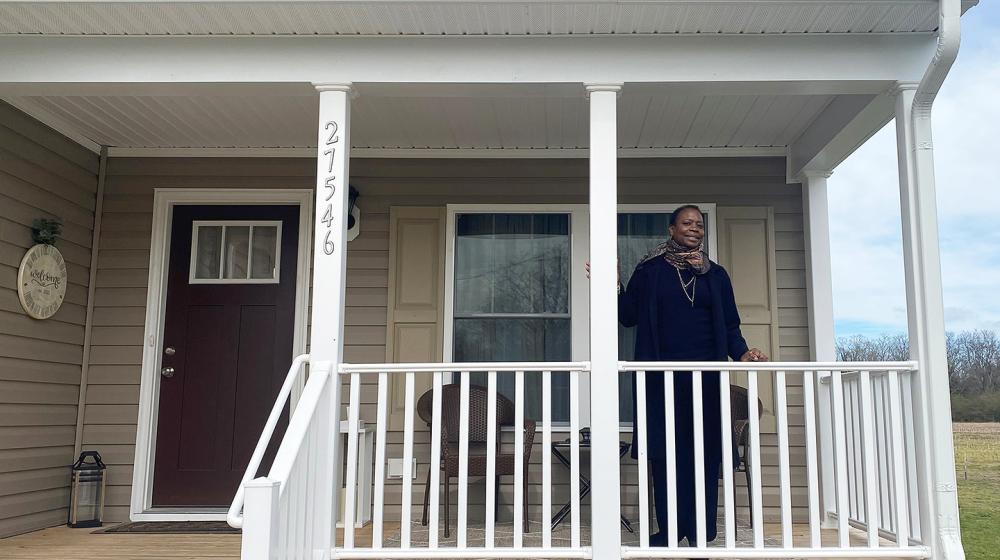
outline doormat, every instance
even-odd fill
[[[159,533],[170,534],[199,533],[224,533],[239,534],[241,530],[230,527],[225,521],[189,521],[187,522],[133,522],[120,524],[96,530],[92,533]]]

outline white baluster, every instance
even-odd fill
[[[523,543],[523,528],[524,508],[523,491],[525,483],[524,458],[524,371],[516,371],[515,376],[515,409],[514,432],[514,492],[513,547],[522,549]]]
[[[350,395],[348,417],[347,477],[345,494],[344,533],[344,546],[349,549],[354,548],[354,531],[358,461],[358,429],[360,409],[360,373],[351,373],[350,378]]]
[[[570,477],[571,509],[571,547],[580,548],[580,522],[581,518],[580,503],[580,483],[579,479],[580,471],[579,427],[579,371],[571,371],[570,376],[570,456],[571,460]]]
[[[498,445],[497,438],[497,371],[488,371],[487,402],[487,454],[486,515],[485,548],[492,548],[495,544],[495,538],[496,488],[496,453]]]
[[[877,548],[879,544],[879,538],[878,534],[879,522],[877,495],[878,474],[876,467],[875,426],[874,410],[871,392],[871,379],[870,372],[866,370],[860,373],[860,395],[862,414],[860,420],[862,424],[864,467],[864,484],[866,501],[865,520],[867,525],[868,543],[869,548]]]
[[[431,452],[429,468],[430,484],[429,519],[429,535],[428,544],[430,548],[438,548],[440,513],[440,492],[442,412],[443,374],[437,370],[433,375],[432,415],[431,436]]]
[[[729,371],[723,371],[719,372],[720,380],[720,406],[722,449],[722,464],[724,484],[723,489],[723,501],[725,525],[725,546],[730,549],[735,547],[736,524],[735,517],[735,503],[733,497],[734,488],[733,461],[733,436],[731,414],[731,384]]]
[[[461,372],[460,397],[459,450],[458,501],[457,548],[467,548],[468,493],[468,468],[469,446],[469,423],[470,375],[468,371]]]
[[[412,497],[412,465],[414,438],[414,417],[415,381],[413,372],[405,372],[404,410],[404,436],[403,463],[402,467],[403,473],[401,503],[401,548],[406,549],[411,548],[411,519]]]
[[[819,495],[818,464],[816,433],[817,426],[816,415],[814,378],[815,372],[805,371],[803,376],[806,446],[807,477],[809,509],[810,544],[811,548],[819,548],[821,544],[821,525]]]
[[[831,380],[833,401],[832,405],[833,413],[834,450],[836,467],[837,510],[838,542],[841,549],[850,547],[848,527],[849,508],[847,458],[846,429],[844,414],[843,381],[843,373],[839,370],[833,370]]]
[[[543,473],[542,496],[542,547],[546,549],[551,548],[551,544],[552,494],[552,467],[551,463],[552,429],[552,377],[550,371],[543,371],[542,376],[542,427],[543,431],[542,438],[542,469]]]
[[[786,381],[786,373],[778,370],[775,374],[776,417],[778,426],[779,458],[779,478],[781,501],[781,523],[783,548],[793,548],[792,531],[789,444]]]
[[[706,492],[704,441],[702,371],[691,371],[693,430],[694,458],[694,482],[696,526],[696,547],[701,548],[707,547],[706,508]],[[715,480],[711,482],[717,485],[719,481]]]
[[[634,435],[634,441],[637,446],[637,454],[639,489],[639,514],[640,548],[649,548],[650,527],[649,512],[649,481],[647,447],[646,377],[645,371],[636,371],[635,375],[636,391],[636,419],[637,423]]]
[[[387,435],[388,385],[388,374],[381,371],[378,375],[376,430],[377,428],[375,458],[375,475],[372,549],[381,549],[383,545],[384,521],[385,483],[386,443]]]
[[[856,453],[854,436],[856,432],[854,423],[855,413],[853,404],[854,388],[854,381],[849,377],[844,383],[844,411],[846,438],[848,497],[849,501],[847,518],[852,519],[858,519],[857,495],[856,472]]]
[[[751,492],[752,500],[751,518],[753,526],[754,548],[764,548],[762,502],[762,495],[760,441],[759,408],[758,401],[758,380],[756,371],[747,371],[748,393],[748,417],[750,429],[749,441],[751,461],[748,467],[751,471],[751,488],[747,490]]]
[[[913,387],[914,371],[906,371],[899,374],[900,390],[903,408],[903,418],[904,440],[906,454],[907,476],[907,490],[910,507],[909,512],[910,530],[909,534],[918,540],[922,540],[920,525],[920,511],[919,496],[917,486],[917,470],[916,447],[914,439],[915,431],[914,432]]]
[[[667,544],[669,548],[676,548],[678,544],[677,511],[676,464],[676,447],[674,426],[675,422],[674,397],[674,371],[663,371],[664,402],[664,419],[666,444],[667,490],[667,514],[668,518],[667,537]],[[664,528],[659,528],[661,534]]]
[[[895,485],[896,532],[897,544],[901,549],[909,546],[908,502],[906,488],[906,479],[907,473],[905,461],[902,409],[902,403],[898,371],[889,371],[889,382],[890,404],[892,423],[892,443]]]

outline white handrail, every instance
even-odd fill
[[[243,524],[242,510],[245,496],[245,485],[254,478],[269,445],[273,434],[292,389],[300,374],[305,364],[309,363],[310,358],[309,354],[302,354],[294,359],[279,391],[274,404],[265,424],[260,438],[255,448],[227,514],[227,523],[234,528],[242,528]]]
[[[339,374],[354,373],[406,373],[463,372],[467,371],[486,372],[512,372],[523,371],[527,372],[556,371],[590,371],[590,362],[582,361],[580,362],[465,362],[443,363],[397,363],[375,364],[352,364],[344,363],[340,364],[338,370]]]
[[[730,371],[745,372],[749,370],[763,372],[785,371],[790,372],[811,372],[859,370],[866,370],[871,372],[888,371],[917,371],[918,365],[917,361],[873,362],[728,362],[700,361],[696,362],[688,361],[624,361],[619,363],[619,370],[624,372],[629,371],[656,371],[666,369],[677,371]]]

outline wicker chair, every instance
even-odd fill
[[[441,431],[442,452],[440,468],[442,472],[445,491],[444,507],[445,521],[445,537],[450,536],[450,479],[459,475],[460,384],[444,385],[442,392],[442,422]],[[469,449],[468,476],[486,476],[487,460],[486,450],[488,426],[488,393],[485,387],[471,385],[469,395]],[[497,444],[495,464],[496,473],[495,486],[499,491],[500,476],[514,476],[515,455],[513,449],[506,453],[501,453],[500,427],[514,425],[515,410],[513,402],[497,393]],[[524,474],[523,497],[524,507],[523,524],[525,532],[529,531],[528,514],[528,467],[537,423],[526,418],[523,425],[524,433]],[[417,414],[430,428],[432,423],[433,390],[423,393],[417,404]],[[422,524],[427,526],[430,489],[430,470],[428,470],[424,496]]]
[[[738,455],[738,461],[734,466],[735,472],[745,472],[748,496],[748,508],[750,512],[750,524],[753,525],[752,505],[751,472],[749,441],[749,410],[747,389],[734,385],[730,385],[730,402],[733,439],[733,443]],[[763,414],[763,403],[758,399],[758,413],[759,419]],[[733,491],[733,503],[736,504],[736,488],[734,484]]]

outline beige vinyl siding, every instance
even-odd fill
[[[69,468],[73,458],[85,323],[99,157],[6,104],[0,103],[0,537],[64,523],[68,500]],[[36,218],[60,218],[64,223],[63,235],[56,245],[67,262],[68,284],[65,302],[54,317],[40,322],[25,315],[16,292],[17,271],[24,253],[32,244],[30,226]]]
[[[770,207],[774,209],[779,319],[779,360],[807,360],[809,356],[806,308],[804,246],[800,186],[785,184],[785,167],[783,158],[619,160],[619,202],[625,204],[714,203],[721,207]],[[385,215],[391,206],[432,206],[449,204],[562,203],[587,203],[587,160],[456,160],[438,161],[416,160],[352,161],[352,183],[362,192],[358,203],[367,212]],[[803,520],[807,513],[801,376],[788,375],[788,393],[793,502],[795,519]],[[765,517],[769,520],[779,520],[777,435],[762,434],[762,451]],[[624,459],[622,499],[627,517],[637,518],[637,468],[634,460]],[[415,457],[422,458],[414,490],[414,505],[422,505],[430,438],[425,431],[415,436]],[[553,469],[555,510],[569,499],[567,471],[557,464]],[[362,391],[363,419],[375,421],[374,386]],[[542,452],[537,442],[531,454],[530,480],[540,485]],[[386,492],[387,512],[398,512],[401,486],[394,480]],[[532,520],[539,520],[542,489],[534,486],[529,494]],[[402,433],[391,433],[389,439],[388,457],[402,457]],[[737,478],[739,514],[746,515],[746,493],[742,473]],[[481,481],[470,496],[471,504],[482,504],[485,491]],[[510,481],[505,479],[502,502],[509,510],[512,500]],[[631,441],[631,434],[621,434],[624,440]]]
[[[108,513],[111,519],[127,519],[137,414],[139,376],[154,188],[313,188],[315,168],[312,159],[154,158],[112,159],[109,165],[95,311],[94,360],[91,366],[84,443],[102,451],[111,463]],[[348,246],[346,359],[352,363],[385,361],[389,252],[389,209],[393,206],[442,206],[449,203],[587,203],[587,160],[356,160],[351,161],[351,184],[360,189],[361,235]],[[804,259],[800,187],[784,184],[784,160],[780,158],[620,160],[621,203],[713,202],[721,206],[771,206],[775,213],[781,360],[807,359]],[[805,511],[805,490],[801,393],[798,380],[790,379],[789,399],[791,414],[796,515]],[[765,506],[768,517],[777,516],[777,443],[774,435],[764,435]],[[416,435],[415,450],[419,465],[413,503],[421,505],[430,439],[424,430]],[[636,503],[635,462],[625,459],[623,501]],[[363,419],[374,422],[374,377],[362,389]],[[568,480],[558,464],[554,506],[568,500]],[[387,512],[398,511],[400,497],[398,480],[386,490]],[[532,453],[531,481],[539,484],[541,451],[537,444]],[[390,433],[390,457],[401,457],[402,433]],[[539,520],[540,488],[531,489],[532,519]],[[504,505],[511,504],[509,481],[505,481]],[[481,502],[482,489],[472,493],[472,500]],[[636,511],[625,512],[634,519]]]

